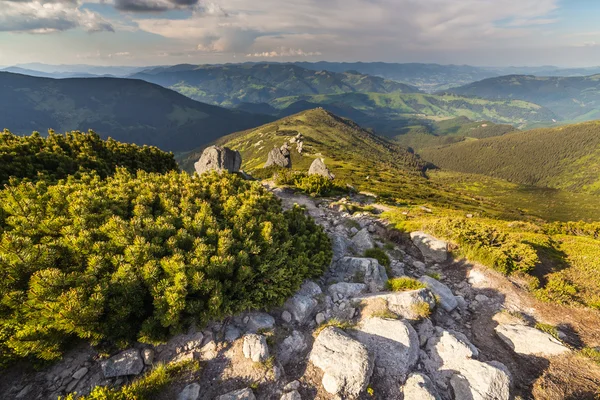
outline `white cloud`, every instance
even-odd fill
[[[282,47],[279,49],[266,52],[262,52],[252,53],[246,54],[246,57],[265,58],[293,57],[300,57],[319,56],[323,54],[317,51],[315,52],[306,52],[301,49],[296,49],[290,48]]]
[[[113,26],[99,15],[86,9],[82,9],[76,0],[60,0],[6,1],[0,0],[0,31],[39,33],[49,33],[68,30],[79,27],[89,32],[110,31],[114,30]]]

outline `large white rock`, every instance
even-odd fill
[[[200,175],[207,172],[215,170],[221,172],[221,171],[236,172],[240,169],[242,162],[241,154],[238,152],[225,147],[215,146],[210,146],[204,150],[199,160],[194,165],[196,172]]]
[[[470,360],[464,364],[458,373],[453,375],[450,382],[455,394],[455,399],[492,400],[506,400],[510,399],[510,376],[505,366],[498,362],[494,362],[486,363],[475,360]]]
[[[298,391],[294,390],[294,391],[289,392],[282,395],[280,399],[281,400],[302,400],[302,398]]]
[[[439,301],[441,307],[448,312],[453,311],[458,305],[456,298],[450,289],[446,285],[431,277],[425,275],[418,280],[423,283],[438,297]]]
[[[447,242],[437,239],[430,235],[420,231],[410,233],[410,235],[412,240],[415,245],[422,253],[426,261],[438,263],[445,262],[448,257],[448,246]]]
[[[504,324],[496,326],[495,330],[498,336],[510,347],[517,353],[527,355],[535,355],[548,356],[559,355],[571,351],[559,341],[550,335],[537,329],[521,325]]]
[[[312,163],[309,169],[308,174],[311,175],[320,175],[329,179],[334,179],[335,175],[331,173],[324,163],[323,159],[319,158],[316,158]]]
[[[250,388],[244,388],[246,389],[242,389],[227,393],[218,397],[217,396],[217,400],[256,400],[256,398],[254,394]]]
[[[354,247],[361,256],[365,251],[374,247],[374,243],[370,233],[367,228],[362,228],[359,232],[355,234],[352,240]]]
[[[102,362],[101,366],[104,376],[108,378],[131,375],[137,375],[141,373],[144,367],[144,363],[139,351],[136,349],[128,349]]]
[[[420,373],[412,373],[408,378],[402,389],[403,396],[404,400],[440,400],[440,398],[431,379],[425,375]]]
[[[411,320],[417,320],[424,317],[417,312],[420,305],[424,303],[428,305],[430,310],[434,309],[437,301],[429,289],[419,289],[415,290],[402,292],[394,292],[384,295],[387,302],[388,309],[399,316]]]
[[[368,287],[370,292],[377,292],[383,290],[388,279],[388,277],[384,267],[375,259],[367,258],[345,257],[336,262],[335,271],[340,280],[351,281],[358,279]]]
[[[267,360],[269,357],[269,350],[267,345],[266,338],[262,335],[252,334],[248,334],[244,336],[243,347],[243,353],[246,358],[250,358],[254,362],[261,362]]]
[[[326,391],[332,394],[336,394],[349,399],[356,398],[367,386],[373,371],[373,359],[365,346],[336,327],[327,327],[319,334],[314,343],[310,356],[310,362],[322,370],[324,374],[322,383]]]
[[[358,341],[365,345],[370,354],[374,355],[375,375],[389,387],[393,386],[397,388],[405,379],[418,360],[419,356],[419,341],[417,333],[409,323],[399,320],[379,318],[368,318],[360,323],[353,335]]]

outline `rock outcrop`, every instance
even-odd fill
[[[550,335],[537,329],[522,325],[503,324],[495,328],[496,333],[507,345],[517,353],[525,355],[534,355],[551,356],[563,354],[571,351],[559,341]]]
[[[291,168],[292,165],[291,160],[291,154],[288,146],[286,142],[281,148],[274,147],[268,154],[268,158],[265,167],[274,166],[278,166],[284,168]]]
[[[412,240],[415,245],[422,253],[426,261],[441,263],[446,261],[448,257],[448,246],[447,242],[437,239],[430,235],[420,231],[410,233],[410,235]]]
[[[266,338],[262,335],[253,334],[249,334],[244,336],[243,348],[243,353],[246,358],[250,358],[254,362],[261,362],[266,361],[269,357],[269,350],[267,345]]]
[[[128,349],[102,362],[101,366],[103,374],[107,378],[133,375],[137,375],[141,373],[144,367],[144,363],[139,351],[136,349]]]
[[[434,385],[430,378],[421,373],[412,373],[408,378],[402,390],[404,400],[441,400]]]
[[[450,289],[446,285],[431,277],[427,276],[422,276],[419,280],[427,286],[437,297],[442,308],[449,312],[453,311],[458,305],[458,301]]]
[[[204,150],[199,160],[194,164],[195,170],[199,175],[215,170],[218,171],[238,172],[241,168],[242,160],[241,154],[237,151],[232,150],[226,147],[216,146],[210,146]]]
[[[321,158],[316,158],[312,163],[309,169],[308,174],[311,175],[319,175],[327,178],[333,180],[335,177],[335,175],[331,173]]]
[[[376,259],[351,257],[344,257],[338,261],[335,267],[335,271],[339,279],[343,281],[349,281],[366,284],[370,292],[377,292],[383,290],[388,279],[384,266],[380,265]]]

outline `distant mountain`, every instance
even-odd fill
[[[509,180],[518,183],[600,194],[600,121],[590,122],[553,128],[537,129],[523,132],[511,133],[502,136],[453,144],[445,147],[424,149],[421,154],[424,158],[440,167],[461,172],[476,173]]]
[[[67,64],[55,65],[40,63],[26,63],[24,64],[16,64],[14,67],[51,74],[86,74],[100,76],[108,76],[124,77],[151,67],[114,66],[100,66],[81,64]]]
[[[267,103],[277,98],[296,95],[331,94],[353,92],[362,92],[390,93],[394,92],[413,93],[420,92],[415,87],[381,78],[353,72],[338,73],[327,71],[315,71],[288,64],[256,64],[214,65],[197,66],[184,64],[170,67],[163,67],[151,69],[132,75],[131,78],[140,79],[173,89],[193,99],[207,103],[225,106],[234,106],[241,103]]]
[[[447,90],[452,93],[468,96],[474,96],[487,99],[518,99],[533,102],[544,106],[551,110],[562,119],[574,121],[585,121],[600,118],[600,75],[595,75],[583,77],[537,77],[530,75],[511,75],[487,79],[460,87]]]
[[[32,76],[36,77],[40,77],[60,79],[67,78],[81,78],[100,77],[100,75],[96,75],[87,73],[67,72],[57,72],[51,73],[17,67],[9,67],[0,69],[0,71],[20,74]]]
[[[33,131],[45,132],[49,127],[59,132],[92,129],[105,138],[109,136],[119,141],[139,144],[156,145],[164,150],[183,151],[197,147],[230,133],[257,126],[275,118],[226,109],[197,102],[168,89],[142,81],[116,78],[52,79],[33,77],[0,71],[0,128],[9,128],[13,133],[29,134]]]
[[[395,136],[409,131],[411,126],[427,124],[432,120],[448,119],[463,116],[473,121],[488,120],[496,123],[511,124],[517,126],[532,122],[551,123],[553,119],[557,118],[551,111],[541,106],[523,101],[499,100],[494,101],[450,95],[437,96],[419,93],[415,94],[393,93],[389,94],[367,93],[346,93],[335,95],[321,95],[285,97],[274,100],[271,105],[285,113],[288,108],[295,112],[302,111],[298,105],[304,104],[306,108],[320,106],[332,111],[332,106],[341,116],[353,119],[362,126],[375,129],[378,133],[387,136]]]

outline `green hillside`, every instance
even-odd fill
[[[420,153],[424,158],[445,169],[487,175],[520,183],[596,194],[600,194],[600,122],[596,121],[554,128],[548,128],[507,134],[502,136],[454,144],[444,147],[425,149]]]
[[[260,116],[199,103],[168,89],[138,80],[111,78],[90,78],[56,79],[40,78],[4,72],[0,72],[0,129],[7,128],[17,134],[29,134],[33,131],[46,132],[49,128],[60,132],[77,130],[84,131],[92,129],[104,138],[111,137],[119,141],[139,144],[154,145],[166,150],[178,151],[191,149],[214,140],[221,136],[268,122],[273,118]]]
[[[237,64],[235,65],[180,65],[150,69],[130,76],[136,79],[140,79],[173,89],[195,100],[222,106],[232,106],[241,103],[259,103],[268,102],[280,97],[295,95],[330,94],[353,92],[377,92],[381,93],[402,92],[411,93],[420,91],[417,88],[401,83],[355,72],[343,72],[316,71],[289,64]]]
[[[376,93],[347,93],[336,95],[326,95],[296,96],[277,99],[271,102],[272,106],[283,110],[294,105],[299,102],[306,102],[313,106],[346,108],[347,112],[359,113],[364,117],[354,119],[363,126],[373,128],[379,133],[388,136],[393,136],[407,132],[406,127],[411,125],[416,120],[439,120],[460,117],[466,117],[474,121],[481,120],[486,120],[498,123],[518,125],[534,122],[545,122],[550,123],[555,116],[546,108],[523,101],[513,101],[509,100],[493,101],[449,95],[440,96],[423,94],[397,93],[384,94]],[[347,114],[342,115],[346,117],[351,117]]]
[[[456,88],[448,89],[453,93],[468,96],[475,96],[487,99],[518,99],[539,104],[551,110],[562,119],[573,121],[585,121],[600,118],[600,75],[595,75],[583,77],[545,77],[525,75],[511,75],[487,79]]]

